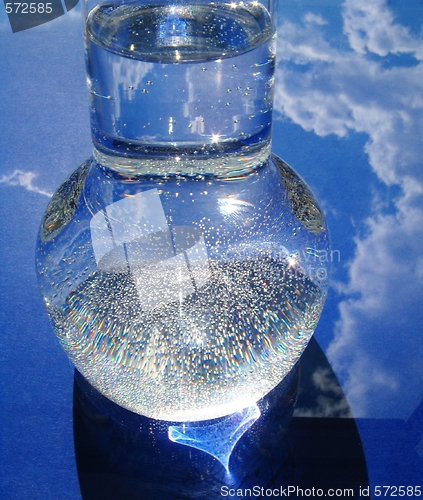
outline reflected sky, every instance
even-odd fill
[[[274,150],[292,164],[312,186],[325,208],[332,234],[333,248],[341,251],[341,262],[334,262],[332,297],[317,332],[317,338],[323,346],[348,398],[354,416],[406,418],[420,402],[423,392],[423,344],[420,339],[422,321],[423,271],[423,84],[422,6],[411,0],[402,2],[385,0],[307,1],[281,0],[279,10],[278,64],[276,77]],[[9,33],[4,11],[0,11],[1,55],[5,69],[2,87],[5,131],[0,140],[3,161],[0,176],[0,189],[13,191],[14,201],[25,203],[29,191],[45,202],[64,177],[89,155],[90,144],[82,42],[81,5],[71,13],[45,25],[17,34]],[[66,49],[71,38],[74,42],[70,51]],[[41,218],[41,207],[33,220]],[[289,142],[277,134],[282,131]]]
[[[333,282],[338,294],[338,317],[328,343],[327,354],[343,385],[354,416],[406,418],[420,401],[423,390],[422,344],[420,340],[423,311],[421,304],[423,293],[423,142],[421,138],[423,134],[423,45],[414,19],[408,19],[406,8],[400,11],[388,7],[387,1],[346,0],[336,14],[332,10],[304,5],[301,16],[280,17],[276,98],[277,120],[287,120],[322,138],[330,161],[330,147],[334,136],[353,141],[356,134],[366,137],[362,145],[368,164],[366,168],[376,174],[376,178],[350,175],[340,162],[332,180],[320,180],[330,184],[336,204],[325,192],[327,210],[342,210],[357,218],[357,213],[352,212],[348,196],[339,204],[337,180],[342,187],[345,176],[352,185],[361,185],[363,209],[362,218],[349,227],[337,227],[332,233],[333,245],[347,237],[353,254],[344,265],[347,272],[342,280]],[[335,38],[333,33],[342,28],[342,33]]]

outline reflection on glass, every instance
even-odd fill
[[[150,310],[157,306],[181,300],[204,286],[211,276],[204,237],[198,229],[188,226],[168,226],[157,189],[150,189],[107,206],[105,211],[97,212],[90,223],[90,227],[93,249],[98,269],[109,272],[130,272],[134,280],[142,310]]]
[[[173,425],[169,427],[169,440],[204,451],[219,460],[225,468],[228,474],[230,474],[229,463],[232,451],[245,432],[249,429],[260,416],[260,411],[257,404],[243,409],[230,415],[225,417],[217,422],[210,423],[206,426],[188,424],[184,424],[180,426]]]

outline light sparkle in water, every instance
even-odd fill
[[[232,452],[236,444],[245,433],[257,420],[260,416],[260,411],[257,405],[253,405],[225,417],[218,422],[201,425],[194,423],[193,424],[187,423],[180,426],[173,425],[169,427],[168,432],[169,439],[174,442],[201,450],[213,456],[223,465],[228,473],[230,473],[229,463]]]

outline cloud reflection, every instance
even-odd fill
[[[328,349],[328,356],[343,384],[346,394],[355,416],[378,417],[406,417],[421,399],[423,372],[423,344],[419,340],[423,316],[421,301],[423,294],[423,168],[423,93],[423,46],[420,38],[414,36],[408,28],[396,22],[385,1],[346,0],[342,6],[343,27],[346,43],[344,47],[334,46],[325,39],[325,16],[307,13],[299,24],[284,19],[279,30],[277,85],[275,97],[277,111],[305,129],[321,136],[332,134],[343,137],[352,132],[365,133],[368,137],[365,148],[371,167],[383,183],[400,187],[400,195],[392,200],[394,211],[387,212],[385,205],[375,200],[366,224],[366,233],[355,238],[355,255],[349,267],[349,281],[343,288],[344,297],[339,305],[340,317],[335,329],[335,337]]]
[[[304,408],[299,405],[296,409],[294,415],[298,417],[329,418],[347,418],[352,417],[348,403],[339,384],[330,368],[318,366],[311,376],[311,380],[316,393],[315,401],[311,401],[312,405]]]
[[[411,35],[408,28],[395,22],[393,13],[387,7],[386,0],[374,0],[370,2],[367,0],[346,0],[344,3],[343,15],[344,19],[344,32],[348,37],[350,45],[356,52],[364,54],[368,51],[376,54],[380,56],[385,56],[391,53],[395,54],[404,53],[414,53],[417,58],[421,60],[423,57],[423,46],[420,39]]]
[[[0,176],[0,184],[4,183],[11,186],[17,186],[24,187],[28,191],[34,192],[48,197],[50,198],[53,193],[50,192],[36,186],[33,181],[39,175],[30,171],[25,172],[15,168],[14,172],[8,175],[4,175]]]

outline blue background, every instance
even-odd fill
[[[423,3],[415,1],[312,0],[280,0],[279,13],[278,59],[275,96],[274,151],[302,175],[322,203],[331,233],[334,254],[330,294],[315,335],[338,378],[358,426],[366,457],[371,485],[418,485],[423,483],[423,306],[423,48],[422,35]],[[73,444],[72,415],[73,370],[54,336],[38,292],[34,262],[35,240],[41,218],[53,190],[91,153],[87,92],[85,82],[82,17],[80,4],[68,14],[44,25],[13,34],[3,7],[0,11],[0,57],[2,69],[0,107],[2,130],[0,141],[1,323],[0,347],[1,403],[0,497],[10,499],[80,499]],[[324,396],[307,417],[321,418],[342,414],[342,409],[332,407],[334,388],[320,372],[312,379]]]

